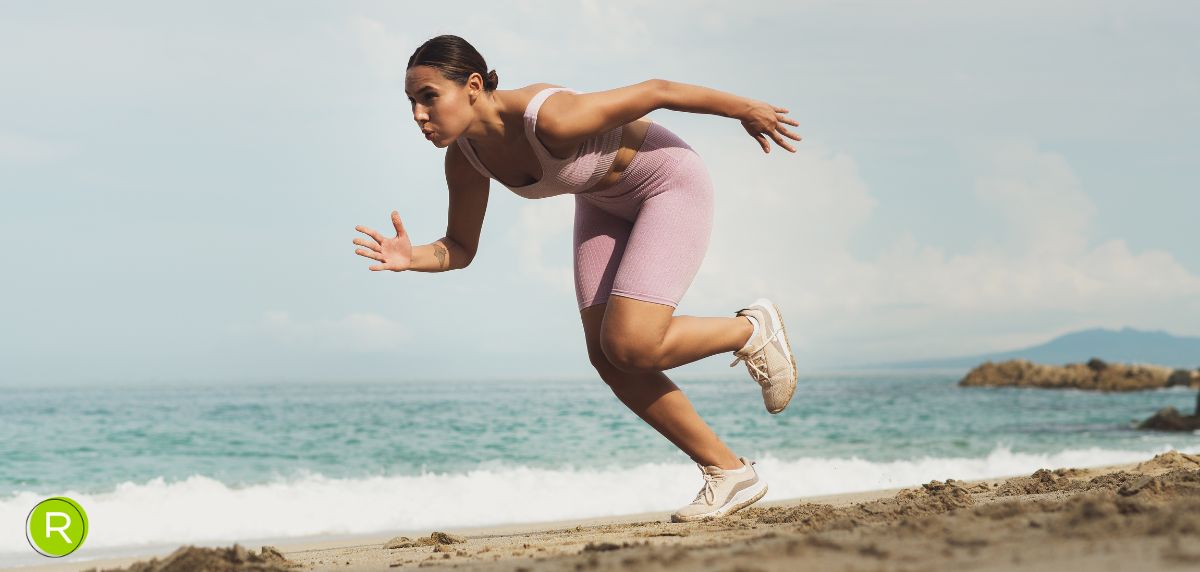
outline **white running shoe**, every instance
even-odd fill
[[[725,516],[733,513],[761,499],[767,491],[767,485],[759,476],[753,466],[755,462],[739,457],[746,469],[740,473],[735,470],[724,470],[714,465],[706,466],[697,465],[700,469],[705,483],[692,503],[681,508],[671,516],[672,522],[686,522]]]
[[[729,366],[734,367],[739,361],[744,361],[751,376],[761,387],[765,407],[769,413],[776,414],[784,410],[789,403],[796,389],[797,381],[797,369],[794,356],[787,338],[782,318],[776,306],[766,298],[759,298],[748,307],[738,311],[737,316],[751,316],[758,321],[759,329],[735,355],[735,359]]]

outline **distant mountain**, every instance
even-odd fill
[[[985,361],[1000,361],[1019,358],[1047,364],[1060,364],[1085,362],[1094,357],[1111,362],[1144,363],[1191,369],[1200,368],[1200,337],[1177,336],[1161,331],[1142,331],[1126,327],[1120,330],[1094,329],[1065,334],[1042,344],[1022,349],[996,353],[891,364],[886,367],[915,368],[942,368],[973,367]]]

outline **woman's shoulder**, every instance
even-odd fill
[[[547,88],[561,88],[566,86],[549,83],[535,83],[519,89],[522,91],[528,92],[531,96]]]
[[[501,95],[509,104],[513,108],[520,110],[525,110],[536,95],[543,90],[550,88],[560,88],[565,86],[549,83],[536,83],[508,90],[497,90]]]
[[[549,83],[535,83],[519,89],[521,92],[519,99],[521,103],[519,107],[526,110],[538,94],[547,89],[554,88],[560,88],[571,89],[560,85]]]

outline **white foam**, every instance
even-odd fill
[[[160,477],[143,483],[124,482],[108,493],[86,494],[71,490],[24,492],[0,499],[0,565],[31,563],[32,550],[25,541],[24,517],[39,499],[61,494],[79,501],[89,514],[89,534],[85,547],[69,558],[87,558],[87,553],[181,544],[218,545],[263,538],[295,538],[313,535],[386,534],[390,532],[593,517],[652,511],[670,511],[691,501],[702,483],[696,465],[671,463],[605,470],[568,468],[551,470],[525,467],[487,468],[463,473],[336,479],[310,473],[253,486],[234,488],[207,477],[197,476],[169,483]],[[911,486],[937,479],[974,479],[1027,474],[1039,468],[1080,467],[1136,462],[1173,447],[1139,451],[1085,449],[1046,454],[1015,453],[1002,445],[983,458],[930,458],[885,462],[857,459],[806,458],[782,461],[767,455],[756,458],[756,467],[771,488],[764,500],[832,494]],[[1200,453],[1200,447],[1180,450]]]

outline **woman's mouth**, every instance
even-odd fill
[[[425,138],[428,140],[432,140],[433,138],[433,132],[430,132],[425,134]]]

